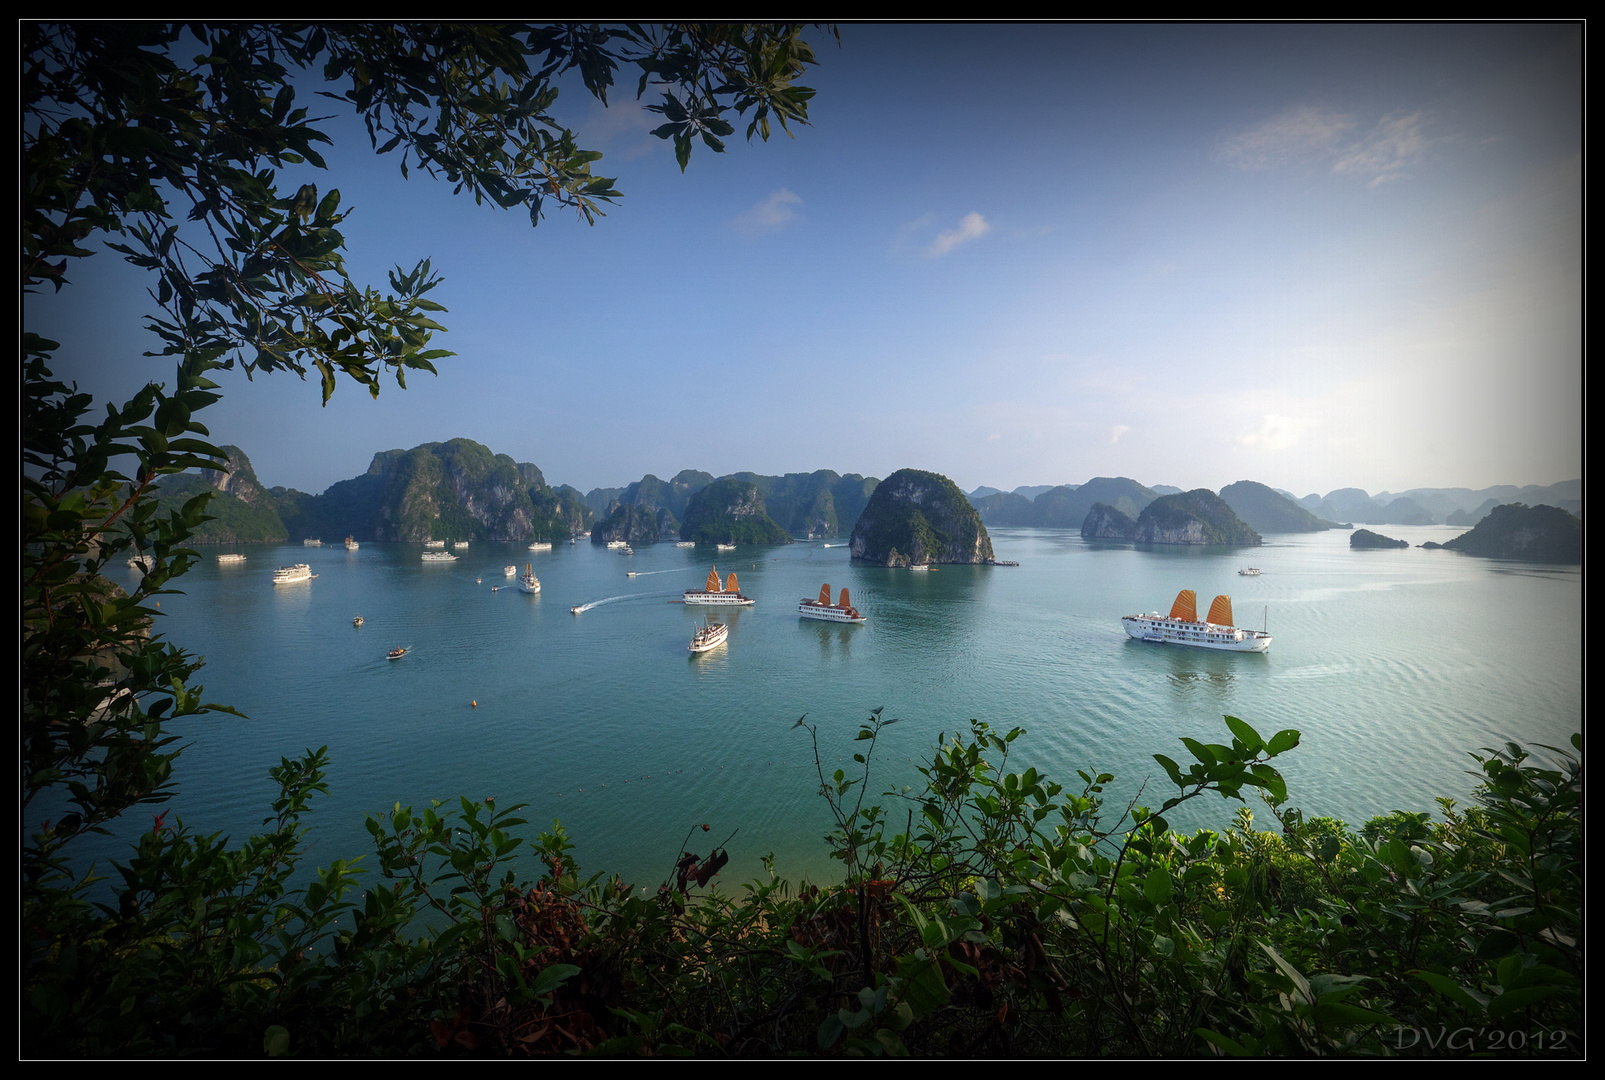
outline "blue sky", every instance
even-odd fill
[[[372,153],[357,125],[331,125],[340,145],[311,181],[341,190],[353,273],[382,286],[387,268],[429,256],[446,281],[432,296],[449,309],[435,343],[459,354],[373,399],[348,384],[322,409],[316,381],[224,373],[224,401],[201,415],[217,441],[241,445],[264,482],[314,491],[364,471],[374,451],[466,436],[583,490],[686,469],[775,473],[828,469],[882,476],[904,466],[943,472],[964,488],[1081,482],[1101,474],[1190,488],[1254,479],[1298,493],[1552,482],[1581,475],[1582,37],[1577,25],[845,26],[841,47],[817,32],[811,127],[715,155],[699,148],[684,176],[628,92],[606,111],[571,89],[557,105],[626,196],[593,227],[559,212],[532,230],[525,215],[494,211]],[[41,331],[64,342],[58,372],[104,398],[171,375],[138,329],[143,283],[107,254],[90,260],[60,297],[28,297]]]

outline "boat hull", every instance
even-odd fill
[[[684,603],[690,605],[731,606],[751,606],[755,601],[738,593],[716,593],[696,591],[687,591],[684,595]]]
[[[707,652],[726,643],[728,636],[728,627],[717,627],[707,631],[699,630],[688,647],[688,651],[694,654]]]
[[[799,617],[830,622],[854,624],[866,623],[866,618],[857,613],[855,609],[848,609],[837,606],[820,605],[813,601],[803,600],[799,607]]]
[[[1182,645],[1219,651],[1262,653],[1268,651],[1272,638],[1268,634],[1235,627],[1170,619],[1156,614],[1124,616],[1121,622],[1128,636],[1149,643]]]

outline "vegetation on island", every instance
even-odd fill
[[[156,600],[192,568],[211,493],[158,513],[155,486],[188,470],[228,467],[197,415],[217,398],[208,374],[225,363],[317,374],[327,396],[343,376],[377,394],[383,375],[430,369],[434,275],[426,263],[392,276],[389,296],[346,278],[337,194],[275,190],[275,170],[310,161],[328,138],[297,102],[294,71],[320,70],[382,148],[536,221],[551,202],[592,218],[617,193],[548,109],[552,74],[572,66],[600,98],[622,62],[665,89],[661,110],[683,168],[695,140],[717,149],[733,108],[767,136],[769,119],[803,121],[810,91],[791,83],[811,56],[796,27],[257,26],[23,25],[24,287],[69,287],[69,269],[100,239],[151,272],[155,331],[176,378],[105,407],[50,374],[51,343],[24,329],[19,1028],[23,1057],[698,1056],[1310,1056],[1583,1055],[1581,741],[1538,760],[1513,744],[1474,755],[1484,780],[1473,805],[1378,819],[1359,830],[1296,810],[1276,764],[1300,739],[1227,718],[1222,743],[1182,739],[1189,761],[1154,755],[1172,788],[1156,808],[1104,805],[1108,774],[1088,769],[1063,785],[1018,762],[1023,734],[976,723],[933,748],[920,789],[872,794],[873,755],[897,731],[877,707],[857,732],[854,772],[826,770],[818,727],[793,725],[812,745],[841,880],[809,885],[769,873],[734,895],[709,887],[729,856],[712,823],[695,823],[655,896],[580,869],[561,826],[527,841],[519,806],[466,798],[369,818],[374,847],[308,872],[300,864],[329,761],[322,749],[279,760],[261,833],[237,841],[170,817],[176,719],[217,710],[196,680],[201,662],[149,631]],[[101,905],[74,857],[77,842],[132,812],[151,812],[151,826],[102,881],[112,901]],[[1246,802],[1230,826],[1181,837],[1164,817],[1184,802],[1218,797]],[[106,588],[105,568],[135,552],[155,559],[131,595]],[[459,527],[437,505],[406,509],[408,527]],[[1244,796],[1265,797],[1280,832],[1256,829]],[[443,457],[408,453],[383,463],[424,472]]]
[[[1101,503],[1134,520],[1158,495],[1156,491],[1125,477],[1096,477],[1082,485],[1062,485],[1038,491],[1029,501],[1021,492],[993,494],[974,501],[983,521],[990,525],[1080,529],[1094,505]]]
[[[1291,499],[1264,484],[1245,480],[1222,487],[1219,493],[1221,499],[1228,504],[1242,521],[1261,534],[1276,533],[1321,531],[1338,527],[1337,523],[1319,518]]]
[[[1410,543],[1401,539],[1395,539],[1363,528],[1355,530],[1351,535],[1350,540],[1351,549],[1373,549],[1408,548]]]
[[[763,494],[755,482],[727,476],[711,483],[695,493],[688,501],[679,533],[681,540],[700,543],[783,544],[792,542],[789,533],[767,515]]]
[[[849,546],[851,559],[891,566],[930,563],[978,563],[994,561],[991,541],[976,509],[953,482],[943,475],[905,468],[890,475],[876,487],[852,531]]]
[[[1120,510],[1102,503],[1095,503],[1084,519],[1080,532],[1083,539],[1098,540],[1131,540],[1135,535],[1137,526],[1135,521]]]
[[[260,484],[246,456],[237,446],[218,447],[226,457],[228,467],[223,470],[204,470],[167,477],[156,487],[157,513],[170,515],[194,497],[216,491],[209,504],[209,519],[193,532],[191,543],[203,544],[278,543],[288,539],[289,531],[279,511],[277,498]]]
[[[669,510],[614,501],[606,518],[596,523],[590,534],[591,544],[599,545],[620,541],[630,545],[655,543],[666,535],[673,535],[679,527]]]
[[[1184,493],[1162,496],[1149,503],[1137,518],[1133,539],[1146,543],[1169,544],[1250,546],[1262,544],[1262,540],[1258,533],[1241,521],[1226,502],[1208,489],[1196,489]]]
[[[1494,507],[1470,532],[1441,545],[1446,549],[1479,556],[1580,565],[1582,557],[1581,522],[1576,516],[1556,507],[1543,505],[1530,507],[1520,503]]]

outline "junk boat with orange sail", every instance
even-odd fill
[[[1198,620],[1196,610],[1196,596],[1193,590],[1182,590],[1178,595],[1169,615],[1165,617],[1158,612],[1124,616],[1122,622],[1128,635],[1146,642],[1179,644],[1226,651],[1251,652],[1266,652],[1271,642],[1271,635],[1262,631],[1254,631],[1234,626],[1230,597],[1223,595],[1215,596],[1205,620]]]
[[[754,600],[746,597],[740,593],[735,572],[730,574],[726,583],[722,587],[715,567],[710,573],[702,590],[685,589],[683,602],[687,604],[733,606],[746,606],[754,604]]]
[[[828,583],[822,585],[817,600],[805,598],[800,601],[799,614],[802,617],[834,622],[855,623],[863,623],[867,620],[850,604],[849,591],[844,586],[840,593],[840,603],[833,605],[830,601],[830,587]]]

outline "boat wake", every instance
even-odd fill
[[[681,594],[677,592],[641,592],[608,597],[576,605],[570,608],[571,612],[576,615],[600,606],[619,602],[635,600],[662,600],[666,598],[678,598]]]

